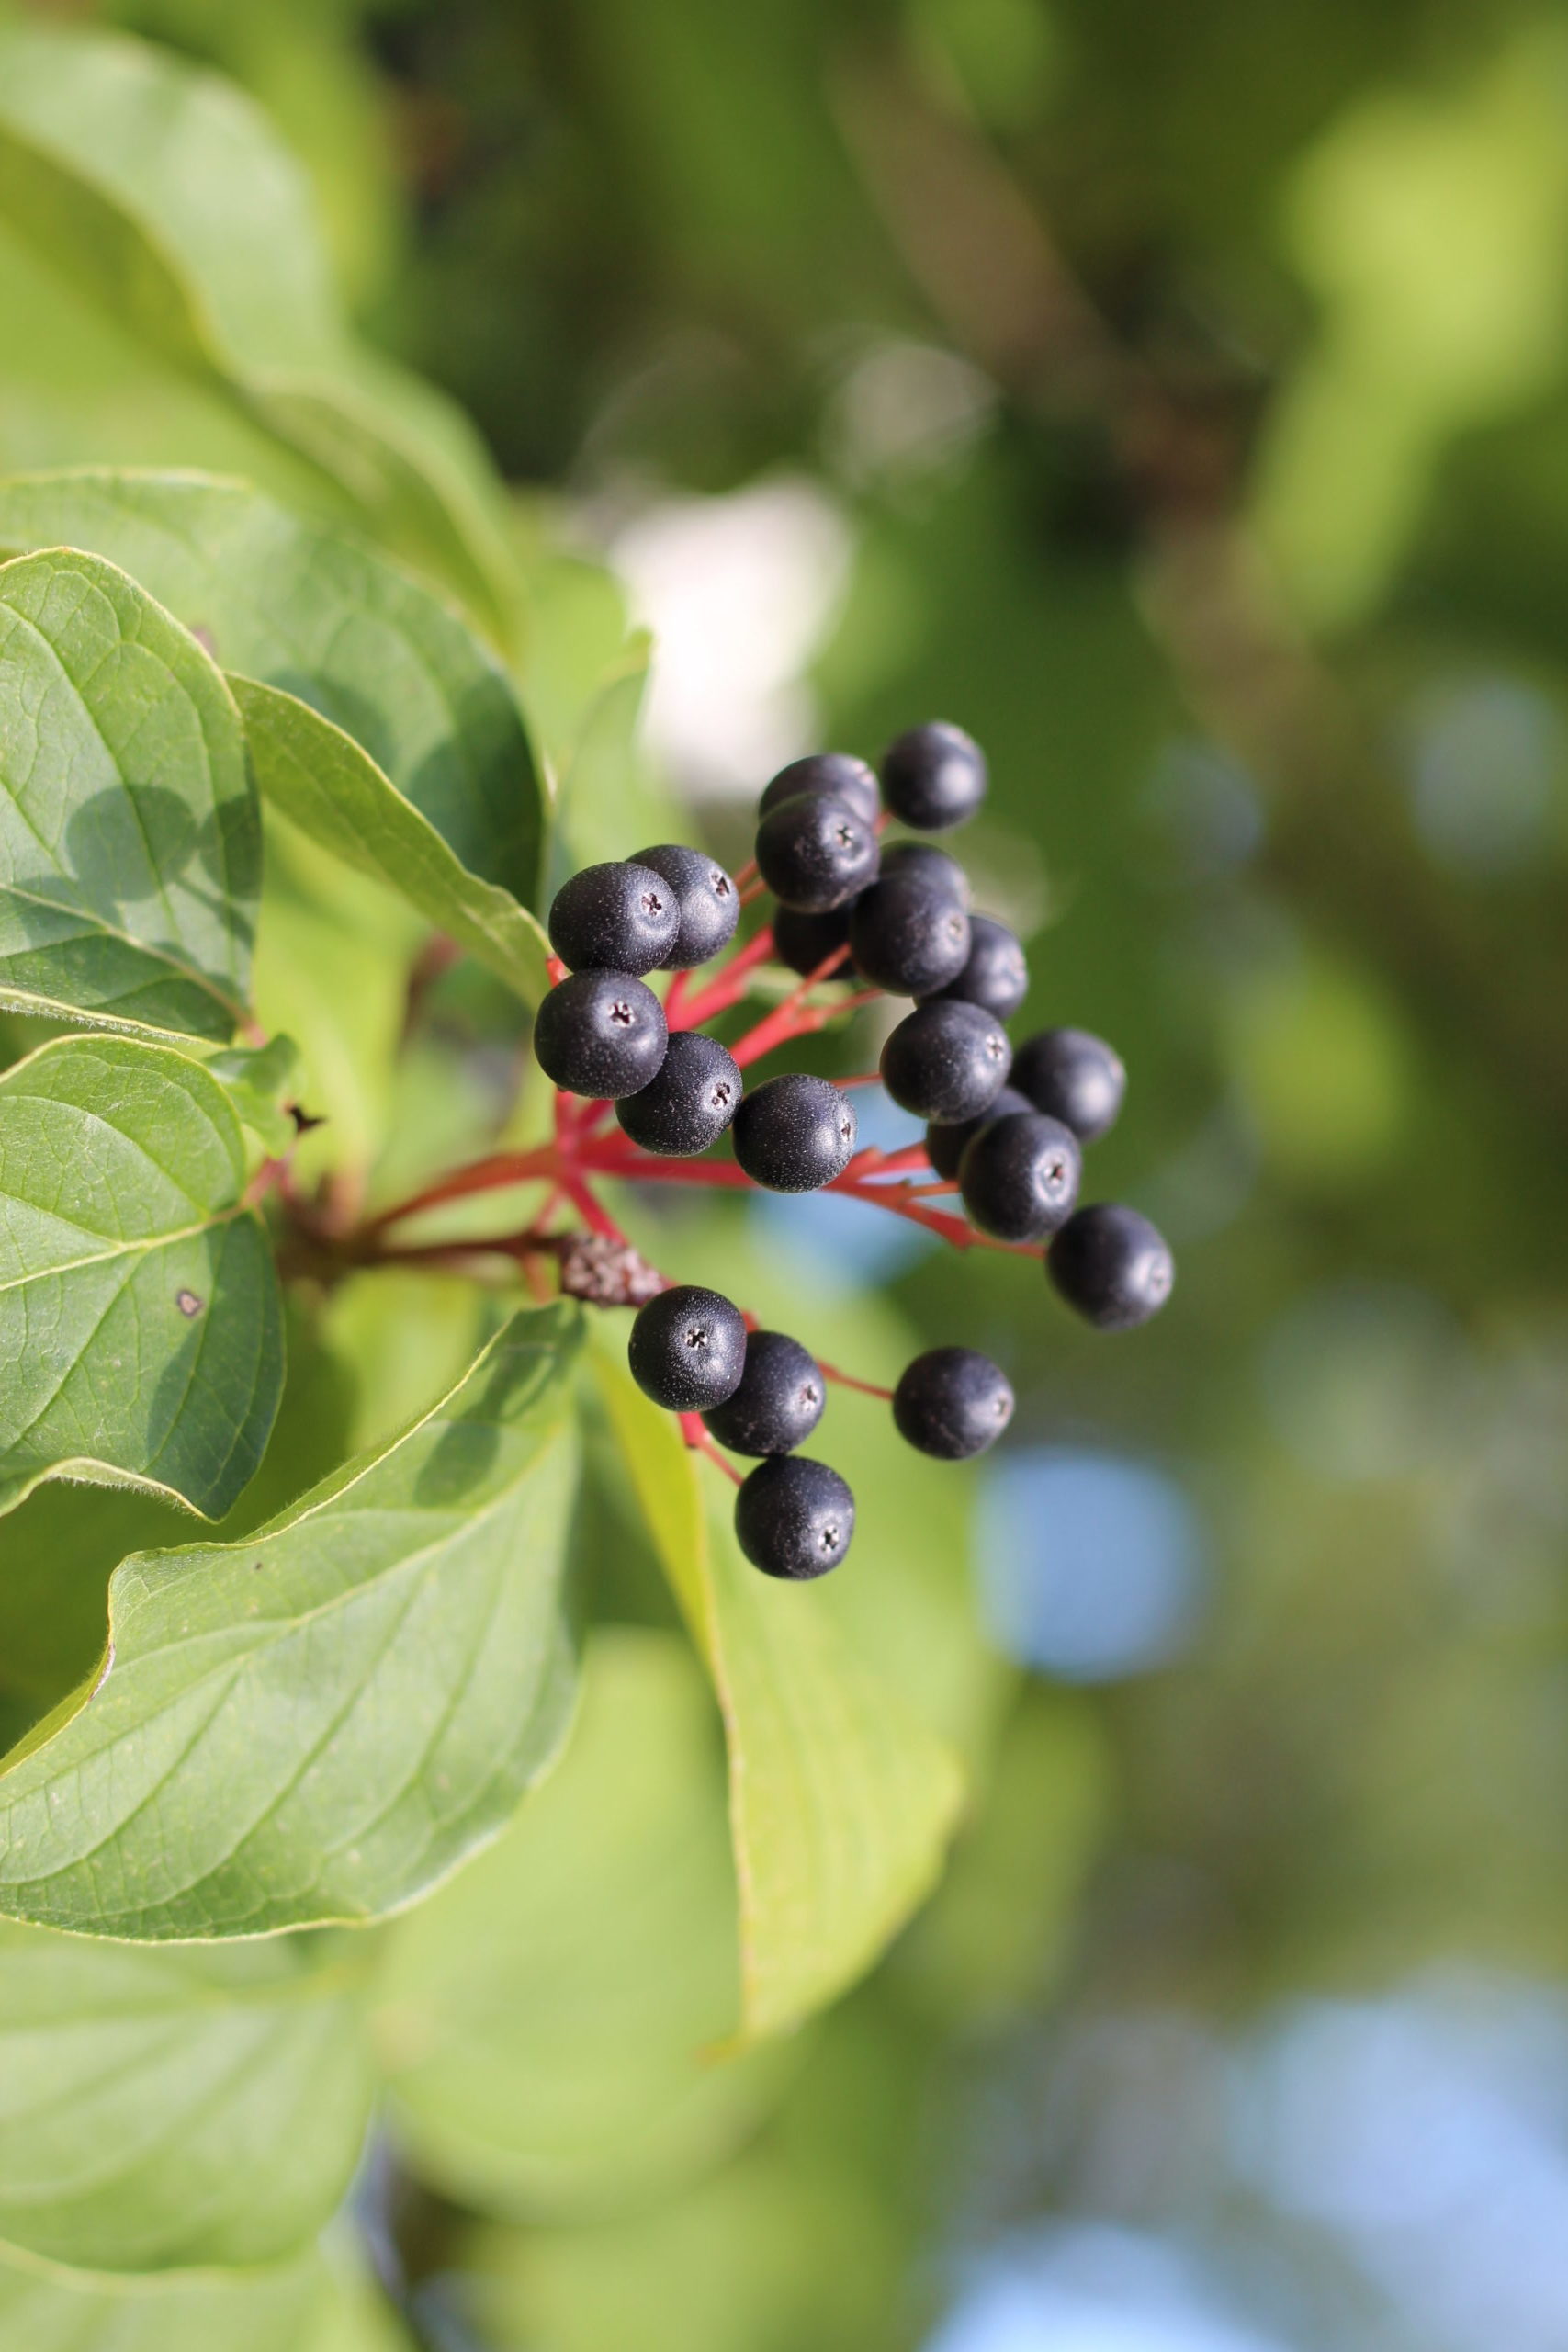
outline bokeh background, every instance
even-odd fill
[[[1015,1378],[1017,1425],[974,1495],[974,1595],[997,1653],[977,1801],[945,1890],[875,1974],[795,2051],[782,2099],[716,2169],[551,2223],[403,2220],[427,2343],[514,2352],[1546,2352],[1568,2346],[1568,11],[1495,0],[119,0],[33,14],[118,26],[217,65],[261,99],[308,169],[360,323],[468,407],[513,484],[535,604],[526,665],[545,722],[573,707],[630,624],[658,640],[637,758],[738,858],[756,789],[782,760],[825,742],[872,754],[896,729],[937,713],[969,727],[992,758],[992,800],[964,842],[982,902],[1029,935],[1032,1025],[1066,1020],[1109,1035],[1132,1073],[1122,1126],[1091,1155],[1092,1193],[1135,1201],[1179,1250],[1177,1295],[1146,1333],[1107,1341],[1070,1323],[1029,1269],[952,1258],[871,1212],[770,1203],[728,1239],[785,1287],[990,1348]],[[1,253],[0,465],[119,458],[248,466],[231,430],[72,342],[7,236]],[[711,1246],[654,1203],[641,1209],[665,1254]],[[815,1066],[864,1068],[876,1038],[863,1029]],[[635,1560],[601,1605],[637,1615]],[[484,1007],[462,1065],[483,1095]]]

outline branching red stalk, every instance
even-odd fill
[[[818,1359],[818,1365],[825,1378],[829,1382],[885,1402],[891,1402],[894,1392],[886,1387],[863,1381],[845,1373],[837,1367]]]
[[[739,951],[706,987],[682,1001],[678,1009],[678,1018],[672,1021],[666,1008],[667,1025],[684,1029],[699,1026],[739,1001],[745,990],[737,984],[758,967],[767,962],[774,951],[771,926],[759,933],[745,947]]]
[[[719,1449],[697,1413],[682,1413],[677,1416],[687,1449],[705,1454],[738,1488],[743,1484],[743,1476]]]

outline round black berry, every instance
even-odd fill
[[[829,794],[851,804],[867,825],[874,825],[882,808],[876,775],[868,763],[848,753],[829,752],[793,761],[775,775],[764,790],[759,803],[759,815],[764,815],[788,799],[806,794]]]
[[[776,960],[803,977],[816,970],[828,957],[849,943],[849,909],[848,905],[815,913],[780,906],[775,912],[772,926]]]
[[[955,897],[916,871],[897,874],[873,884],[856,900],[851,911],[850,940],[856,970],[871,983],[892,993],[920,997],[932,994],[955,978],[968,959],[971,940],[970,919]]]
[[[616,1102],[616,1118],[628,1137],[647,1150],[665,1157],[692,1157],[707,1149],[729,1125],[743,1094],[741,1075],[724,1046],[700,1031],[685,1030],[671,1034],[662,1065],[649,1085]]]
[[[637,852],[635,863],[660,876],[673,892],[677,913],[677,932],[673,945],[661,958],[660,969],[687,969],[706,962],[727,945],[736,931],[739,910],[739,891],[732,876],[717,863],[702,853],[679,844],[663,844]]]
[[[735,1158],[745,1173],[760,1185],[778,1192],[797,1193],[818,1189],[841,1174],[854,1149],[857,1128],[855,1112],[845,1095],[822,1079],[803,1073],[775,1077],[745,1096],[734,1118],[732,1132]]]
[[[719,1294],[699,1286],[682,1285],[662,1292],[638,1311],[628,1341],[628,1364],[638,1385],[654,1403],[674,1411],[704,1411],[721,1405],[735,1392],[743,1375],[747,1334],[739,1310]]]
[[[1022,948],[1014,933],[992,918],[977,914],[971,916],[971,951],[963,970],[938,994],[983,1007],[1001,1022],[1011,1018],[1022,1002],[1028,989],[1029,975]]]
[[[892,1408],[896,1426],[906,1441],[924,1453],[943,1460],[964,1460],[982,1453],[1000,1436],[1012,1417],[1015,1401],[1012,1387],[998,1365],[983,1354],[964,1347],[946,1346],[928,1351],[907,1366],[896,1387]]]
[[[987,763],[977,745],[963,729],[943,721],[932,721],[899,735],[884,754],[881,772],[883,792],[890,809],[904,822],[919,831],[941,831],[958,825],[973,816],[985,797],[987,782]]]
[[[820,1368],[799,1342],[782,1332],[760,1330],[749,1334],[741,1384],[727,1402],[703,1415],[711,1435],[731,1451],[751,1457],[789,1454],[810,1436],[822,1416],[827,1395]]]
[[[926,1135],[927,1154],[935,1175],[949,1182],[957,1177],[963,1153],[972,1136],[985,1125],[1003,1116],[1032,1111],[1032,1104],[1009,1084],[1003,1087],[985,1112],[977,1117],[957,1124],[929,1124]]]
[[[1066,1026],[1036,1034],[1020,1044],[1014,1057],[1013,1081],[1039,1111],[1068,1125],[1083,1143],[1093,1141],[1109,1130],[1120,1112],[1125,1090],[1125,1072],[1120,1058],[1107,1043],[1089,1033]]]
[[[1062,1297],[1096,1327],[1108,1330],[1130,1329],[1148,1320],[1164,1306],[1173,1285],[1174,1269],[1170,1250],[1157,1229],[1136,1211],[1122,1205],[1097,1204],[1085,1206],[1069,1218],[1053,1240],[1046,1261],[1047,1272]]]
[[[638,1092],[657,1077],[666,1054],[667,1032],[662,1005],[642,980],[624,971],[589,970],[569,976],[547,993],[538,1010],[534,1035],[535,1054],[543,1070],[557,1087],[583,1096],[615,1099]]]
[[[845,1481],[828,1465],[796,1454],[768,1458],[747,1476],[736,1498],[735,1527],[740,1548],[750,1563],[773,1577],[806,1581],[826,1573],[842,1561],[852,1537],[855,1516],[853,1495]]]
[[[969,878],[963,866],[950,854],[925,841],[899,841],[882,843],[879,873],[882,877],[906,873],[921,875],[959,901],[967,911],[971,907],[972,892]]]
[[[756,833],[756,861],[763,882],[784,904],[815,913],[841,905],[857,896],[876,876],[879,852],[875,831],[850,803],[827,794],[805,794],[779,804],[763,818]]]
[[[570,970],[609,969],[640,976],[659,967],[668,957],[679,933],[679,912],[675,892],[662,876],[645,865],[625,861],[592,865],[571,876],[557,894],[549,910],[548,933],[552,948]]]
[[[1025,1113],[985,1123],[965,1148],[959,1170],[962,1197],[974,1223],[986,1233],[1007,1242],[1037,1240],[1065,1224],[1076,1203],[1080,1177],[1080,1155],[1076,1138],[1065,1125],[1040,1114]]]
[[[886,1038],[880,1059],[880,1073],[888,1093],[899,1107],[927,1120],[955,1124],[978,1117],[988,1109],[1007,1078],[1012,1052],[1001,1023],[979,1005],[941,998],[919,1004]]]

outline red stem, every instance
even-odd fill
[[[772,928],[764,928],[724,967],[712,982],[679,1005],[677,1021],[671,1022],[667,1009],[666,1017],[669,1025],[688,1028],[698,1026],[738,1001],[745,990],[735,984],[774,954]]]
[[[818,1359],[819,1368],[828,1381],[886,1402],[891,1402],[894,1393],[891,1389],[859,1380],[820,1359]]]
[[[743,1477],[719,1450],[698,1413],[682,1413],[677,1416],[687,1449],[705,1454],[739,1488],[743,1483]]]

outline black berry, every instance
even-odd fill
[[[748,1476],[737,1497],[734,1524],[741,1550],[751,1564],[772,1577],[792,1580],[811,1580],[837,1566],[846,1555],[853,1533],[855,1512],[853,1495],[845,1481],[828,1465],[796,1454],[768,1458]]]
[[[811,755],[790,763],[772,779],[761,797],[758,814],[764,815],[786,800],[806,794],[829,794],[851,804],[867,825],[874,825],[882,808],[875,772],[864,762],[845,752],[829,752]]]
[[[962,729],[946,722],[933,721],[907,731],[888,747],[882,763],[882,788],[889,808],[904,822],[919,831],[941,831],[958,825],[973,816],[985,797],[987,781],[987,763],[976,743]]]
[[[971,947],[970,919],[955,897],[917,871],[907,871],[875,882],[857,899],[851,911],[850,940],[856,970],[874,985],[895,993],[924,998],[947,985],[964,968]]]
[[[982,1007],[1003,1022],[1011,1018],[1024,1000],[1030,980],[1024,953],[1015,934],[1000,922],[983,915],[971,915],[971,950],[964,969],[938,993],[944,998],[966,1001]]]
[[[590,970],[569,976],[545,995],[535,1023],[534,1048],[541,1068],[557,1087],[580,1095],[611,1099],[630,1095],[648,1086],[659,1073],[666,1054],[667,1034],[663,1007],[643,981],[625,971]]]
[[[625,1133],[643,1148],[661,1156],[691,1158],[707,1149],[728,1126],[743,1095],[741,1075],[723,1045],[700,1031],[685,1030],[671,1034],[662,1065],[649,1085],[616,1102],[616,1117]]]
[[[849,906],[813,913],[781,906],[776,910],[772,926],[776,960],[804,977],[818,968],[829,956],[849,943]]]
[[[1006,1242],[1035,1241],[1062,1226],[1073,1211],[1080,1178],[1080,1155],[1076,1138],[1065,1125],[1040,1114],[1017,1114],[984,1124],[964,1149],[959,1170],[962,1197],[973,1221],[983,1231]]]
[[[739,1385],[725,1403],[703,1415],[710,1433],[729,1450],[750,1457],[789,1454],[810,1436],[822,1416],[827,1392],[819,1366],[798,1341],[782,1332],[757,1330],[748,1336],[744,1369]]]
[[[744,1097],[731,1126],[735,1157],[744,1172],[763,1188],[790,1193],[818,1189],[841,1173],[852,1154],[858,1128],[854,1111],[845,1095],[820,1078],[800,1073],[775,1077]]]
[[[875,831],[850,803],[827,794],[805,794],[779,804],[761,820],[755,844],[758,868],[765,884],[784,905],[817,913],[847,903],[874,879],[879,855]]]
[[[664,844],[637,852],[635,863],[660,876],[673,892],[677,913],[677,932],[673,945],[661,958],[660,969],[687,969],[706,962],[728,944],[736,930],[739,910],[739,891],[733,878],[721,865],[700,852],[677,844]]]
[[[930,1124],[926,1135],[927,1154],[935,1175],[945,1180],[956,1179],[964,1151],[972,1136],[985,1125],[1000,1117],[1033,1110],[1032,1102],[1010,1085],[1004,1086],[986,1111],[977,1117],[957,1124]]]
[[[895,1390],[892,1410],[899,1433],[919,1451],[942,1460],[964,1460],[986,1451],[1006,1429],[1014,1412],[1014,1392],[1000,1368],[983,1354],[962,1346],[938,1347],[918,1357],[906,1368]]]
[[[897,874],[919,874],[944,889],[968,911],[971,904],[972,893],[968,876],[957,860],[931,842],[920,841],[900,841],[882,843],[880,875],[883,878]]]
[[[1001,1023],[977,1004],[941,998],[921,1003],[890,1033],[883,1048],[879,1068],[886,1091],[899,1107],[929,1121],[958,1123],[979,1117],[987,1111],[1007,1079],[1012,1051]]]
[[[1133,1209],[1114,1204],[1098,1204],[1085,1206],[1069,1218],[1053,1240],[1046,1261],[1047,1272],[1062,1297],[1100,1329],[1125,1330],[1147,1321],[1164,1306],[1173,1285],[1174,1269],[1170,1250],[1155,1226]]]
[[[628,861],[593,865],[574,875],[558,892],[549,909],[548,932],[552,949],[571,970],[608,969],[639,976],[659,967],[673,948],[680,926],[676,895],[664,877],[649,867]]]
[[[735,1392],[742,1377],[746,1350],[746,1326],[738,1309],[719,1294],[698,1286],[682,1285],[661,1293],[639,1310],[633,1323],[628,1344],[628,1363],[638,1386],[657,1404],[674,1411],[703,1411],[721,1405]]]
[[[1083,1143],[1093,1141],[1111,1128],[1119,1114],[1125,1091],[1125,1071],[1118,1056],[1102,1039],[1081,1030],[1063,1027],[1042,1032],[1023,1041],[1015,1051],[1013,1082],[1040,1111],[1069,1126]]]

